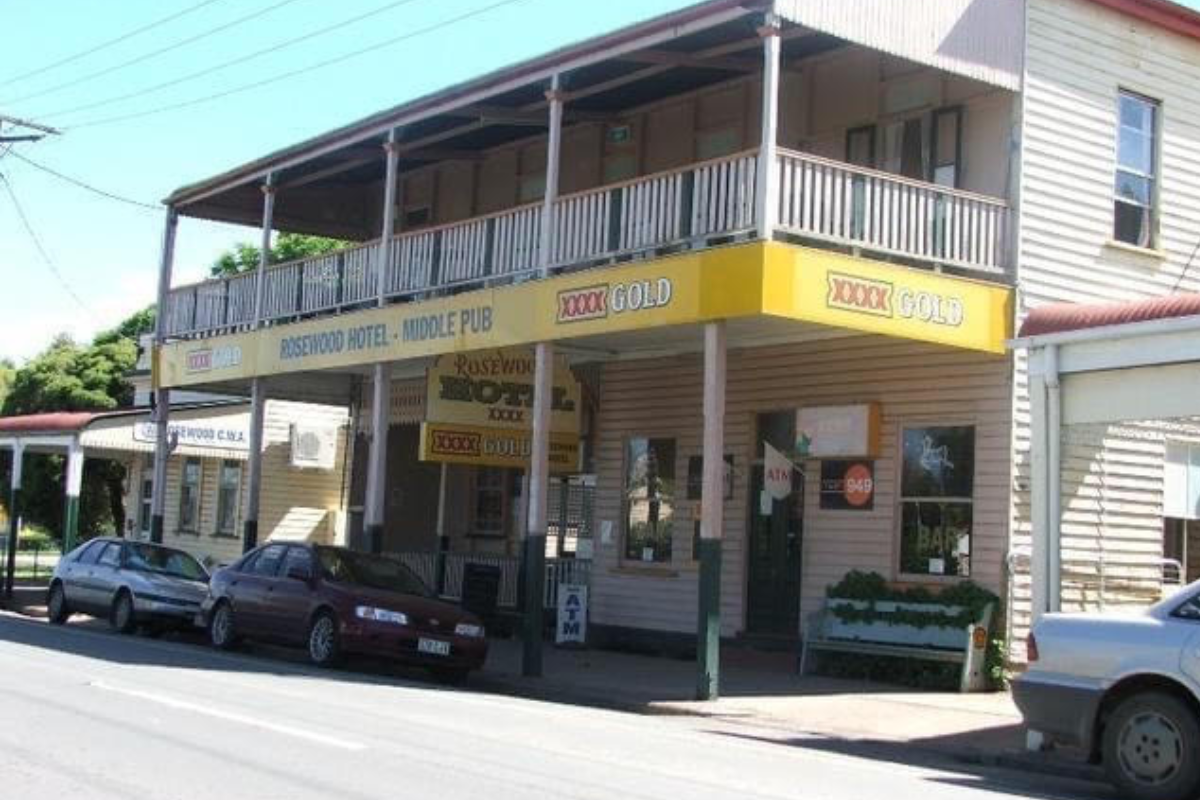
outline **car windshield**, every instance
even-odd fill
[[[403,564],[393,559],[333,548],[322,547],[317,549],[317,556],[323,578],[338,583],[422,596],[429,596],[429,591],[423,582]]]
[[[130,543],[128,547],[127,568],[139,570],[199,581],[207,581],[209,576],[203,566],[190,555],[182,551],[139,543]]]

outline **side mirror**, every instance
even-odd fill
[[[308,568],[301,566],[293,566],[288,569],[287,574],[287,578],[298,580],[305,583],[310,583],[314,577]]]

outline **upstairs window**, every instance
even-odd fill
[[[1159,106],[1157,102],[1133,93],[1123,91],[1119,93],[1117,157],[1114,200],[1114,240],[1136,246],[1149,248],[1154,246],[1154,235],[1158,172],[1157,132],[1159,113]]]

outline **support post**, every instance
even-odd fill
[[[541,224],[540,251],[540,277],[547,277],[553,260],[555,215],[555,205],[557,200],[561,157],[561,142],[564,94],[561,88],[561,79],[558,73],[551,78],[551,86],[545,95],[548,102],[549,116],[549,128],[547,154],[546,175]]]
[[[20,499],[22,482],[24,443],[18,440],[13,443],[12,456],[12,465],[10,479],[9,511],[10,517],[7,543],[4,594],[6,599],[11,600],[13,596],[13,588],[15,576],[21,506]]]
[[[262,187],[263,196],[262,225],[260,245],[260,258],[255,279],[254,316],[252,324],[253,329],[261,326],[264,310],[266,282],[265,273],[270,261],[271,235],[272,231],[275,200],[276,184],[274,173],[269,173]]]
[[[1061,611],[1061,588],[1062,578],[1061,555],[1061,502],[1062,498],[1061,485],[1061,452],[1062,430],[1061,405],[1061,386],[1058,362],[1058,345],[1051,344],[1044,348],[1044,378],[1046,389],[1046,404],[1047,502],[1048,588],[1046,608],[1051,612]],[[1101,590],[1101,607],[1105,599]]]
[[[66,468],[64,520],[62,543],[62,551],[64,555],[73,549],[78,532],[79,514],[79,508],[84,460],[84,451],[78,441],[73,441],[68,451]]]
[[[725,322],[717,321],[705,325],[703,417],[704,421],[700,548],[700,567],[698,595],[697,642],[697,677],[696,696],[698,700],[715,700],[719,695],[721,549],[723,528],[724,466],[724,429],[727,349]]]
[[[448,463],[442,462],[440,466],[436,529],[435,581],[437,594],[440,598],[445,589],[445,579],[446,555],[449,549],[449,538],[446,533],[445,526],[445,518],[447,495]]]
[[[151,542],[159,543],[163,542],[167,467],[171,449],[169,439],[170,391],[160,386],[161,377],[158,370],[158,358],[167,335],[167,320],[169,312],[169,295],[172,277],[175,243],[179,215],[174,207],[167,207],[161,252],[157,300],[154,347],[155,351],[152,360],[152,381],[154,388],[154,419],[156,428],[151,505]]]
[[[528,488],[528,521],[524,544],[525,592],[523,652],[522,672],[526,677],[540,677],[542,673],[542,644],[543,606],[549,477],[549,450],[554,352],[552,344],[543,342],[536,345],[531,452]]]
[[[266,396],[264,379],[257,377],[252,380],[249,441],[246,511],[243,527],[243,552],[248,552],[258,545],[259,520],[262,474],[263,439]]]
[[[758,191],[758,238],[766,240],[771,240],[777,219],[779,202],[777,159],[778,104],[780,67],[781,21],[774,13],[767,13],[758,31],[763,40],[763,52],[764,64],[762,85],[761,136],[757,173]]]
[[[390,245],[395,233],[395,208],[396,204],[399,156],[398,129],[394,128],[389,131],[384,147],[386,154],[386,161],[383,212],[380,243],[377,252],[377,305],[381,307],[386,304],[387,278],[389,263]]]
[[[1030,353],[1028,388],[1030,402],[1031,428],[1029,457],[1030,467],[1031,537],[1030,567],[1032,623],[1036,623],[1049,608],[1050,543],[1049,528],[1049,478],[1047,444],[1048,410],[1046,380],[1044,374],[1044,352],[1036,350]]]
[[[372,425],[364,516],[364,526],[369,552],[378,554],[383,551],[385,504],[387,477],[387,459],[391,377],[391,365],[379,363],[373,366],[372,395]]]

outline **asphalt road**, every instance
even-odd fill
[[[836,746],[764,734],[730,723],[686,717],[648,717],[457,690],[376,673],[316,671],[292,662],[253,654],[223,654],[187,642],[150,640],[0,615],[0,796],[17,799],[276,798],[291,800],[347,798],[485,798],[631,798],[776,798],[892,800],[995,800],[1003,797],[1112,798],[1101,791],[1053,778],[950,764],[911,763],[905,754],[888,753],[869,758],[837,751]]]

